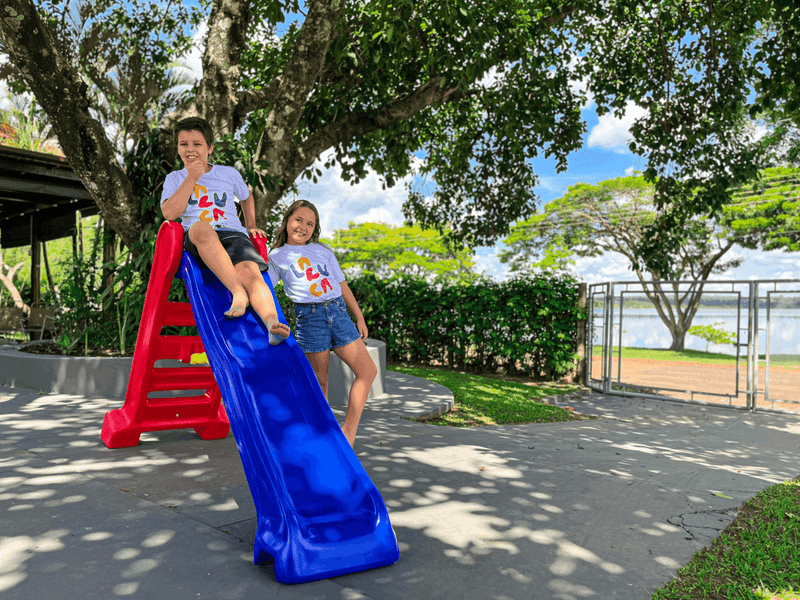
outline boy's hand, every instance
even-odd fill
[[[207,172],[208,163],[204,158],[196,157],[189,157],[183,161],[189,177],[196,183],[202,175]]]
[[[251,237],[258,238],[262,238],[262,237],[266,238],[267,236],[266,232],[264,230],[256,228],[250,228],[249,227],[248,232]]]

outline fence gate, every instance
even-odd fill
[[[610,283],[589,285],[587,303],[586,362],[586,368],[587,386],[607,394],[610,380],[610,374],[607,370],[607,352],[610,348],[607,339],[606,327],[609,322],[607,312]]]
[[[606,394],[658,398],[755,410],[800,413],[800,280],[763,280],[759,281],[683,281],[615,282],[590,285],[587,299],[586,386]],[[672,333],[682,324],[700,327],[692,334]],[[685,342],[682,351],[670,351],[676,339]],[[722,335],[724,339],[711,337],[711,333]]]

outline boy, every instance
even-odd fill
[[[163,187],[161,206],[162,213],[167,220],[173,221],[180,218],[184,229],[184,247],[198,259],[200,265],[209,267],[232,294],[233,300],[230,309],[223,314],[230,318],[242,317],[250,304],[268,328],[270,344],[278,344],[288,337],[290,330],[286,325],[279,322],[272,295],[261,274],[268,267],[249,239],[248,232],[255,237],[266,237],[265,231],[255,228],[255,209],[253,195],[237,170],[231,167],[209,164],[208,159],[213,149],[213,130],[206,120],[195,116],[181,120],[175,127],[179,153],[185,169],[168,174]],[[242,198],[241,203],[247,228],[243,227],[237,215],[234,202]]]

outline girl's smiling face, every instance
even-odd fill
[[[311,209],[303,207],[298,207],[290,216],[288,220],[286,229],[287,235],[287,243],[290,245],[305,245],[313,234],[316,226],[316,217],[314,213]]]

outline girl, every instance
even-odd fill
[[[297,200],[288,209],[277,232],[275,242],[269,254],[269,274],[273,285],[281,278],[288,297],[293,301],[296,326],[296,338],[313,369],[323,392],[327,398],[329,358],[331,348],[341,360],[351,368],[355,376],[349,395],[348,408],[342,430],[352,448],[365,402],[378,370],[370,356],[363,341],[369,335],[362,312],[346,282],[332,250],[319,242],[320,228],[318,211],[312,203],[306,200]],[[357,323],[353,324],[347,309],[355,315]]]

